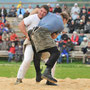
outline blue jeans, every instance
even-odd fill
[[[11,61],[13,58],[14,56],[15,55],[9,52],[8,57],[9,55],[8,62],[12,62]]]
[[[67,63],[69,63],[69,54],[67,53],[65,54],[61,53],[59,59],[58,58],[58,63],[61,63],[62,62],[62,58],[64,54],[65,55],[67,60]]]

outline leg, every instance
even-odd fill
[[[61,52],[59,59],[58,58],[58,63],[61,63],[62,61],[62,56],[63,54]]]
[[[58,47],[52,47],[54,48],[50,48],[46,50],[44,50],[44,52],[47,51],[51,54],[50,55],[49,59],[46,63],[45,65],[47,66],[42,76],[42,78],[46,79],[51,82],[53,83],[57,82],[57,80],[53,78],[51,74],[51,70],[58,58],[60,53],[59,52],[57,48]]]
[[[67,63],[69,63],[69,55],[68,54],[69,53],[65,54],[67,59]]]
[[[33,52],[32,45],[27,45],[24,53],[24,59],[18,71],[17,78],[18,79],[23,79],[30,65],[30,63],[33,59],[33,55],[34,53]]]
[[[34,53],[34,64],[36,72],[36,82],[40,82],[42,80],[41,77],[41,75],[40,64],[41,54],[39,53]]]

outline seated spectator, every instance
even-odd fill
[[[73,50],[74,46],[74,45],[71,40],[72,39],[68,38],[66,45],[67,46],[69,51]]]
[[[8,16],[9,17],[16,17],[16,13],[17,11],[14,5],[13,4],[9,11]]]
[[[85,5],[84,4],[80,11],[80,13],[81,15],[84,9],[87,13],[87,9]]]
[[[90,33],[90,20],[88,20],[84,28],[84,33]]]
[[[11,44],[10,37],[9,39],[7,36],[6,41],[7,50],[9,50],[11,46]]]
[[[0,29],[2,24],[4,26],[6,25],[2,22],[2,18],[0,18]]]
[[[62,12],[67,12],[70,16],[70,12],[66,4],[64,4],[62,8]]]
[[[68,48],[65,43],[64,43],[61,49],[60,50],[61,54],[60,52],[60,56],[57,62],[60,63],[62,63],[62,57],[66,56],[67,62],[68,64],[69,62],[69,52]]]
[[[23,18],[28,17],[30,14],[27,9],[26,12],[24,14]]]
[[[10,41],[13,41],[11,42],[15,41],[16,37],[18,37],[15,32],[16,31],[12,31],[10,37]]]
[[[85,54],[87,51],[88,41],[86,37],[84,37],[82,42],[80,46],[83,48],[81,48],[83,53]]]
[[[76,19],[80,12],[80,7],[79,9],[77,2],[76,4],[75,2],[74,7],[72,7],[71,11],[71,15],[74,21]]]
[[[85,33],[81,32],[79,38],[79,46],[82,42],[84,37],[85,37],[87,36],[83,34]]]
[[[5,30],[2,35],[2,42],[3,40],[2,45],[2,50],[7,50],[8,48],[6,40],[8,37],[9,39],[9,35]]]
[[[73,19],[71,22],[71,25],[70,23],[68,27],[69,29],[69,33],[73,33],[73,30],[74,32],[76,25],[75,27],[75,23]]]
[[[33,11],[33,9],[31,5],[30,4],[26,10],[29,14]]]
[[[2,23],[5,23],[7,21],[5,17],[4,18],[4,14],[1,18],[2,18]]]
[[[12,62],[10,61],[14,58],[15,52],[15,44],[13,42],[12,45],[9,50],[8,53],[9,58],[8,56],[8,62]]]
[[[0,17],[4,16],[5,18],[7,15],[7,11],[5,7],[3,5],[0,10]]]
[[[53,7],[51,7],[50,3],[47,4],[49,8],[50,13],[51,12],[53,12]]]
[[[25,11],[25,9],[21,6],[22,7],[18,8],[17,13],[18,18],[22,19],[24,15]]]
[[[71,35],[71,40],[73,44],[78,45],[79,37],[76,31],[74,31],[72,37]]]
[[[21,60],[22,60],[23,54],[23,47],[19,41],[18,44],[15,48],[15,52],[16,50],[15,55],[15,61],[17,62]]]
[[[61,6],[60,8],[59,4],[56,4],[56,6],[53,12],[57,14],[60,14],[62,11]]]
[[[76,31],[79,27],[80,21],[81,20],[79,14],[75,20],[75,29]]]
[[[77,30],[75,31],[79,32],[77,33],[84,32],[84,25],[85,25],[83,21],[84,20],[80,20],[80,23]]]
[[[66,43],[67,43],[68,38],[67,31],[63,30],[62,33],[61,38],[65,44]]]
[[[0,31],[1,29],[2,32],[6,31],[8,33],[9,32],[7,27],[6,29],[4,26],[5,25],[1,25]]]

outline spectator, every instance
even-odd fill
[[[71,35],[71,40],[73,44],[78,45],[79,37],[76,31],[74,31],[72,37]]]
[[[11,42],[15,41],[16,37],[18,37],[15,32],[16,31],[12,31],[10,37],[10,41],[13,41]]]
[[[68,64],[69,62],[69,52],[68,48],[65,43],[64,43],[61,49],[60,50],[61,53],[59,59],[58,58],[58,63],[62,63],[62,57],[66,56],[67,62]]]
[[[3,32],[6,31],[8,33],[9,32],[7,28],[6,29],[2,23],[0,30]]]
[[[56,6],[54,10],[54,13],[59,14],[63,11],[62,10],[60,6],[58,5],[60,4],[56,4]]]
[[[67,12],[70,16],[70,12],[66,4],[64,4],[62,8],[62,12]]]
[[[82,42],[84,37],[85,37],[87,36],[83,34],[85,33],[81,32],[79,38],[79,46]]]
[[[90,20],[88,20],[84,28],[84,33],[90,33]]]
[[[14,5],[13,4],[9,11],[8,16],[9,17],[16,17],[16,13],[17,11]]]
[[[5,17],[4,16],[3,14],[2,16],[1,19],[2,17],[2,22],[5,23],[7,21]]]
[[[75,27],[74,19],[73,21],[72,19],[71,24],[70,23],[68,27],[69,29],[69,33],[73,33],[73,30],[74,32],[76,25]]]
[[[7,11],[3,5],[2,8],[0,10],[0,17],[4,16],[5,18],[7,15]]]
[[[50,3],[47,4],[49,8],[50,13],[51,12],[53,12],[53,8],[51,7]]]
[[[25,10],[22,6],[17,10],[17,14],[18,18],[22,19],[25,12]]]
[[[87,51],[88,41],[86,37],[84,37],[82,42],[80,46],[83,48],[81,48],[83,53],[85,54]]]
[[[84,20],[80,20],[80,23],[77,30],[78,33],[83,32],[84,32],[84,25],[85,25],[83,21]]]
[[[13,42],[12,45],[9,50],[8,53],[9,58],[8,56],[8,62],[12,62],[10,61],[14,58],[15,52],[15,44]]]
[[[80,12],[80,7],[79,9],[77,2],[76,4],[75,2],[74,7],[72,7],[71,11],[71,15],[74,21],[76,19]]]
[[[2,22],[2,18],[0,18],[0,29],[2,24],[4,26],[6,25]]]
[[[73,50],[74,46],[74,45],[71,40],[72,39],[68,38],[66,45],[67,46],[69,51]]]
[[[66,42],[67,44],[68,37],[67,33],[64,29],[62,32],[61,38],[65,44]]]
[[[27,9],[26,12],[24,14],[23,18],[28,17],[30,14]]]
[[[79,14],[75,20],[75,31],[76,29],[76,32],[79,27],[80,21],[80,17]]]
[[[85,5],[83,5],[83,7],[81,9],[80,13],[81,15],[84,9],[87,13],[87,9]]]
[[[30,13],[34,10],[33,9],[31,6],[30,4],[26,10],[26,12],[27,10],[29,14]]]
[[[23,47],[19,41],[18,44],[15,48],[15,52],[16,50],[15,55],[15,61],[18,62],[20,60],[22,60],[23,54]]]

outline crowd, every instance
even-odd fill
[[[61,63],[62,61],[62,56],[64,56],[64,54],[67,58],[67,63],[69,63],[69,51],[73,50],[74,46],[76,45],[80,45],[82,48],[83,53],[86,53],[87,51],[88,45],[88,41],[89,41],[87,37],[87,36],[83,35],[86,33],[90,33],[90,8],[87,8],[84,4],[82,8],[79,7],[77,3],[75,3],[73,7],[70,10],[66,4],[62,5],[64,6],[62,7],[58,4],[57,3],[55,8],[53,8],[48,2],[49,11],[53,13],[60,14],[62,12],[66,12],[68,13],[70,17],[67,24],[63,26],[65,26],[65,29],[64,30],[55,40],[58,46],[59,48],[60,46],[61,55],[60,53],[60,58],[58,59],[58,63]],[[10,62],[15,55],[15,60],[18,61],[20,60],[23,55],[23,42],[25,39],[25,37],[24,37],[21,39],[19,39],[14,30],[11,29],[13,28],[11,28],[9,23],[7,19],[6,21],[6,17],[16,17],[22,19],[30,15],[30,13],[35,9],[30,5],[25,9],[20,3],[20,5],[16,7],[13,4],[9,10],[9,12],[7,12],[7,10],[3,5],[0,9],[0,50],[8,50],[9,52],[9,57],[8,61]],[[72,33],[72,37],[68,36],[68,33]],[[36,8],[39,8],[39,5],[37,5]]]

